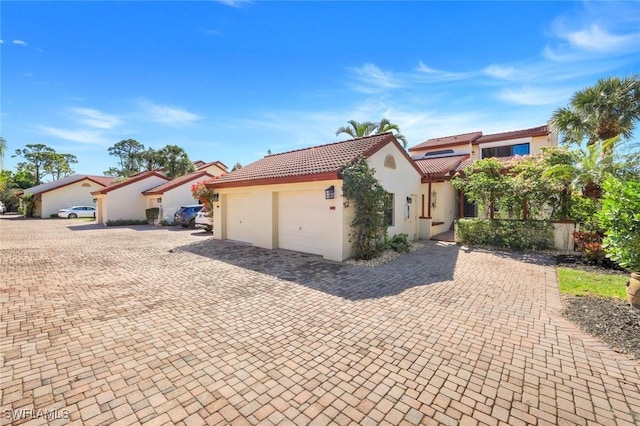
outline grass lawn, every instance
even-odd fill
[[[585,296],[589,295],[610,298],[626,299],[626,283],[629,278],[625,275],[621,275],[607,274],[595,272],[587,272],[570,268],[557,267],[557,273],[559,282],[559,286],[561,293],[578,296]]]

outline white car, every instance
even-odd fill
[[[213,228],[213,215],[210,211],[205,208],[201,209],[196,215],[195,220],[195,227],[199,228],[203,228],[210,232]]]
[[[95,207],[91,206],[74,206],[69,208],[58,210],[58,217],[63,218],[72,218],[85,217],[96,218],[96,211]]]

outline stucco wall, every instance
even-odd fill
[[[447,181],[445,182],[436,182],[432,183],[431,188],[432,195],[431,200],[431,220],[430,224],[431,228],[430,232],[422,231],[422,235],[430,234],[430,236],[449,230],[453,222],[457,212],[458,206],[456,202],[456,192],[454,187]],[[428,212],[429,194],[429,186],[426,182],[421,185],[421,196],[424,195],[425,205],[425,216]],[[432,196],[435,192],[435,198]]]
[[[162,198],[161,205],[161,220],[165,220],[169,223],[173,223],[175,213],[181,206],[199,204],[198,200],[194,199],[191,192],[191,186],[197,181],[191,181],[170,190],[161,195],[156,196],[154,199],[160,197]]]
[[[404,156],[394,144],[388,144],[369,158],[368,163],[375,171],[375,176],[387,192],[394,194],[394,225],[388,228],[389,237],[402,233],[408,234],[410,240],[418,239],[418,229],[417,225],[420,207],[418,196],[420,192],[420,174]],[[392,155],[396,164],[395,169],[383,166],[387,155]]]
[[[316,226],[323,230],[323,258],[339,261],[343,260],[343,216],[341,184],[341,180],[257,186],[234,188],[223,188],[216,190],[220,195],[219,201],[214,204],[214,222],[213,239],[226,239],[226,203],[227,197],[237,194],[247,194],[249,200],[251,240],[251,244],[258,247],[273,249],[278,247],[278,195],[283,192],[317,193],[326,214],[318,214]],[[324,190],[332,185],[335,187],[335,199],[324,200]]]
[[[132,183],[113,190],[105,194],[103,203],[98,204],[104,210],[98,214],[100,224],[116,220],[146,220],[145,211],[147,207],[147,201],[142,194],[142,192],[166,182],[166,180],[156,176],[151,176],[136,182]]]
[[[104,187],[87,179],[84,180],[52,190],[41,195],[42,199],[42,205],[40,214],[42,218],[47,218],[56,213],[61,209],[78,205],[95,206],[93,200],[95,197],[90,193]],[[83,184],[89,186],[82,186]]]

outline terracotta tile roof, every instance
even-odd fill
[[[317,146],[276,154],[268,155],[261,159],[242,168],[220,177],[210,184],[216,187],[222,187],[241,186],[282,182],[297,182],[338,179],[338,173],[341,168],[361,155],[368,157],[387,144],[397,142],[392,133],[377,135],[359,138]],[[411,160],[403,149],[399,147],[410,162]]]
[[[206,179],[208,177],[213,177],[213,175],[205,171],[197,171],[181,176],[177,177],[167,182],[155,187],[148,190],[142,192],[142,194],[147,195],[159,195],[163,194],[168,191],[175,188],[188,182],[202,179]]]
[[[147,178],[152,176],[156,176],[167,180],[171,180],[168,177],[161,173],[156,170],[152,170],[150,171],[142,172],[134,175],[122,181],[116,182],[100,190],[91,192],[92,195],[105,194],[112,191]]]
[[[195,167],[197,168],[195,169],[200,170],[206,168],[212,165],[216,165],[223,170],[228,170],[228,168],[225,164],[220,161],[214,161],[208,163],[200,162],[203,163]]]
[[[458,145],[464,145],[474,141],[482,136],[482,132],[478,131],[474,132],[443,137],[430,139],[415,146],[408,149],[410,152],[419,150],[428,149],[438,148],[442,147]]]
[[[477,139],[473,141],[473,144],[477,144],[489,142],[522,138],[527,137],[539,136],[543,136],[547,135],[551,132],[548,125],[543,125],[537,127],[513,131],[492,134],[484,135]]]
[[[56,180],[56,181],[44,183],[24,190],[24,192],[36,195],[48,192],[86,179],[103,186],[110,185],[114,180],[114,178],[105,176],[100,176],[79,174],[75,174]]]
[[[425,158],[414,161],[423,174],[423,177],[444,177],[450,172],[457,169],[458,165],[469,158],[469,155],[455,155],[453,156],[435,158]]]

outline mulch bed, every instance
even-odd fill
[[[635,360],[640,360],[640,309],[632,308],[626,300],[611,299],[591,296],[563,296],[563,315],[585,332],[599,339],[608,345],[612,350],[626,355]],[[557,266],[604,273],[628,275],[625,271],[590,264],[577,256],[562,256],[556,256]]]

